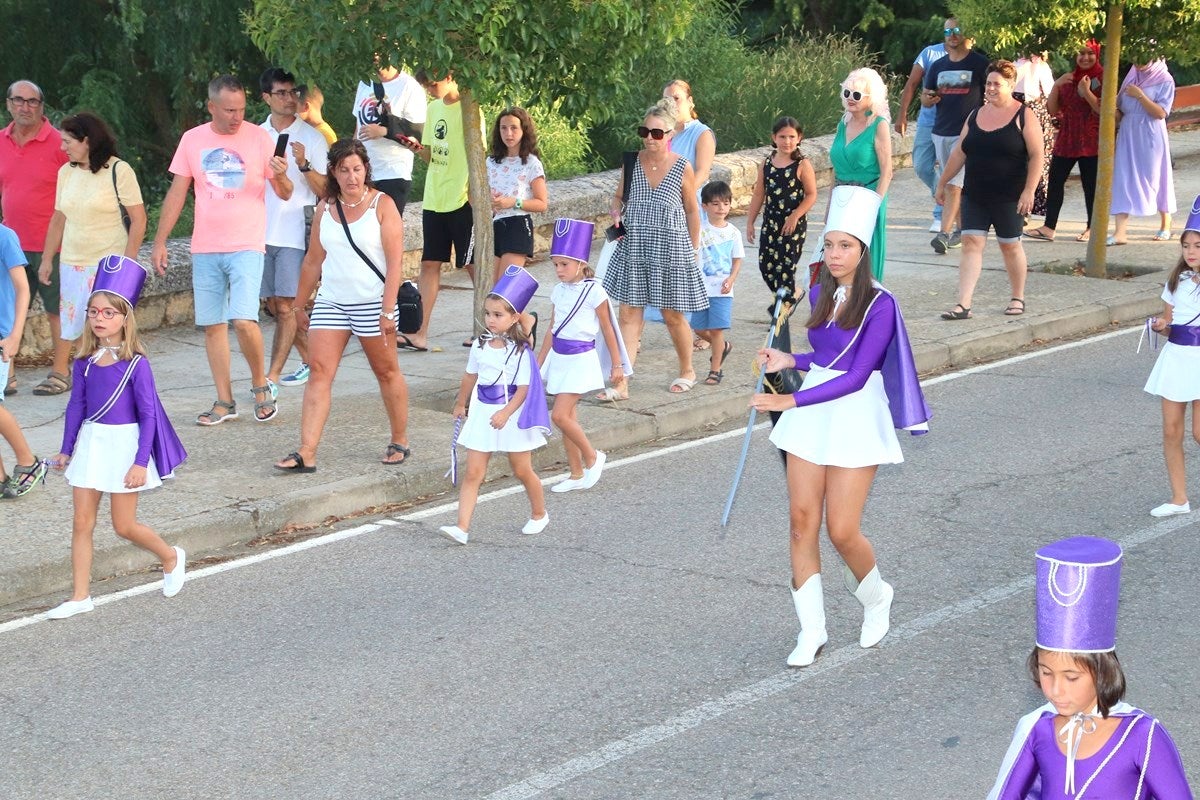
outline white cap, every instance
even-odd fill
[[[875,191],[864,187],[844,185],[835,187],[831,194],[824,228],[824,232],[839,231],[855,236],[868,248],[871,244],[882,199]]]

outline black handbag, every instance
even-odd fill
[[[628,151],[623,153],[623,181],[621,198],[623,203],[627,201],[631,186],[633,169],[639,154],[635,151]],[[623,216],[618,224],[610,225],[605,232],[606,240],[615,241],[625,235],[626,229]]]
[[[396,301],[397,312],[397,328],[402,334],[414,333],[420,330],[423,319],[423,309],[419,290],[411,280],[405,280],[399,288]],[[385,276],[368,256],[354,243],[340,200],[335,200],[342,226],[349,244],[352,248],[382,282],[386,283]],[[384,314],[391,310],[384,309]]]

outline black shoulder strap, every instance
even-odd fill
[[[386,283],[384,275],[364,252],[360,250],[352,238],[350,230],[345,217],[344,211],[339,199],[335,198],[335,203],[339,214],[340,220],[349,244],[352,248],[377,276],[382,281]]]
[[[622,202],[627,201],[630,194],[633,170],[634,170],[638,156],[637,151],[627,151],[623,153],[623,173]]]

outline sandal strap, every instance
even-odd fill
[[[211,404],[215,407],[225,408],[228,411],[234,411],[236,408],[236,401],[225,401],[218,399]],[[209,411],[204,413],[210,413]]]
[[[411,448],[395,443],[389,443],[386,449],[386,455],[390,456],[398,453],[404,455],[406,459],[411,455]]]

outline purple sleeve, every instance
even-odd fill
[[[791,353],[795,364],[795,369],[799,371],[806,372],[810,369],[814,355],[814,351],[805,353]],[[820,291],[820,284],[812,286],[809,293],[810,311],[815,308]],[[807,335],[807,326],[805,325],[804,330]]]
[[[895,321],[894,300],[888,294],[880,294],[868,313],[859,336],[850,349],[834,367],[847,370],[843,374],[810,389],[802,389],[793,394],[796,406],[803,406],[826,402],[851,394],[862,389],[873,371],[881,367],[888,347],[895,333]]]
[[[1025,800],[1038,777],[1038,766],[1034,751],[1034,735],[1032,731],[1025,741],[998,793],[994,795],[995,800]]]
[[[1161,724],[1155,726],[1147,745],[1150,750],[1149,758],[1144,777],[1149,797],[1159,800],[1191,800],[1193,797],[1179,753],[1170,735]]]
[[[73,454],[75,445],[85,414],[85,402],[84,369],[88,362],[87,357],[75,359],[73,370],[73,379],[70,398],[65,411],[65,422],[63,438],[59,452],[68,455]]]
[[[139,429],[138,438],[138,446],[134,461],[137,466],[146,467],[149,461],[157,422],[157,394],[151,368],[147,360],[143,357],[136,366],[131,377],[129,389],[132,390]]]

